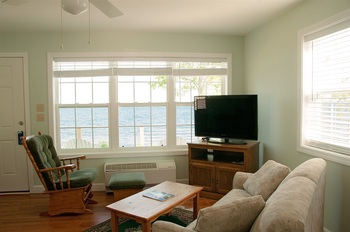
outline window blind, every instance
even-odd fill
[[[304,142],[308,145],[323,149],[340,153],[350,155],[350,27],[344,28],[345,23],[343,23],[310,35],[305,38],[305,47],[307,51],[306,60],[306,76],[304,79],[304,134]]]

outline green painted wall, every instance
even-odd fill
[[[46,56],[48,52],[165,52],[224,53],[232,54],[233,76],[233,93],[259,93],[259,139],[263,145],[264,161],[272,159],[285,164],[293,168],[302,162],[313,157],[308,155],[297,152],[297,83],[298,67],[297,44],[297,31],[349,8],[350,8],[350,1],[340,0],[308,0],[286,13],[243,37],[229,36],[189,34],[139,33],[98,33],[92,32],[92,44],[88,45],[88,33],[64,33],[64,50],[60,51],[60,34],[41,32],[34,33],[0,34],[0,52],[28,52],[29,62],[31,126],[33,133],[39,130],[47,133],[49,122],[35,122],[35,105],[41,103],[47,104],[47,71]],[[348,197],[350,193],[350,167],[328,161],[325,212],[325,227],[332,232],[350,231],[350,201]],[[183,156],[173,156],[177,165],[177,179],[188,179],[187,157],[185,153]],[[114,159],[91,159],[83,162],[83,166],[97,166],[100,170],[100,175],[96,182],[103,182],[103,163]]]
[[[299,30],[350,8],[350,1],[313,1],[307,1],[249,34],[245,38],[245,87],[247,92],[259,93],[259,139],[264,145],[264,161],[272,159],[285,164],[293,168],[304,161],[314,157],[297,152],[297,97],[298,57],[297,38]],[[350,198],[350,167],[328,161],[325,209],[325,227],[332,232],[350,231]]]
[[[162,52],[166,53],[171,52],[204,53],[223,53],[232,55],[232,91],[235,93],[242,93],[244,88],[243,71],[244,37],[221,36],[192,34],[138,33],[117,32],[109,33],[105,33],[91,32],[92,44],[88,45],[88,31],[84,32],[70,33],[64,32],[63,37],[64,50],[61,50],[61,38],[60,33],[38,32],[24,33],[4,33],[0,34],[0,52],[23,52],[28,53],[29,61],[30,116],[31,133],[36,133],[40,130],[44,133],[49,133],[49,122],[36,122],[36,104],[44,104],[46,111],[46,120],[48,117],[48,94],[47,87],[48,83],[47,64],[47,53],[52,52],[142,52]],[[177,170],[177,179],[188,179],[188,169],[187,152],[184,150],[183,155],[169,156],[176,160]],[[103,164],[107,161],[113,162],[113,159],[89,159],[82,162],[82,166],[94,166],[100,169],[99,175],[95,183],[104,183]],[[121,160],[125,160],[125,158],[118,158],[118,154],[115,155],[116,159]],[[35,176],[35,184],[41,184]],[[151,157],[147,159],[159,159],[159,157]],[[141,160],[146,158],[136,158],[134,159]]]

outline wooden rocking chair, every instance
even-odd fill
[[[45,188],[45,194],[49,194],[49,201],[48,214],[51,216],[68,213],[92,213],[92,211],[86,208],[88,203],[96,203],[96,201],[92,200],[93,195],[92,190],[92,183],[97,175],[97,169],[93,168],[80,169],[80,159],[85,159],[85,156],[58,158],[52,139],[49,135],[42,135],[39,131],[39,136],[21,137],[22,143],[30,159],[41,182]]]

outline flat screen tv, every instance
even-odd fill
[[[220,95],[218,96],[197,96],[194,98],[195,136],[202,137],[210,142],[241,144],[246,144],[245,140],[257,140],[258,136],[258,95]]]

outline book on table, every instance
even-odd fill
[[[152,190],[154,191],[150,191],[143,194],[144,197],[146,197],[160,201],[164,201],[170,198],[174,197],[174,195],[170,193],[160,191],[156,190]]]

